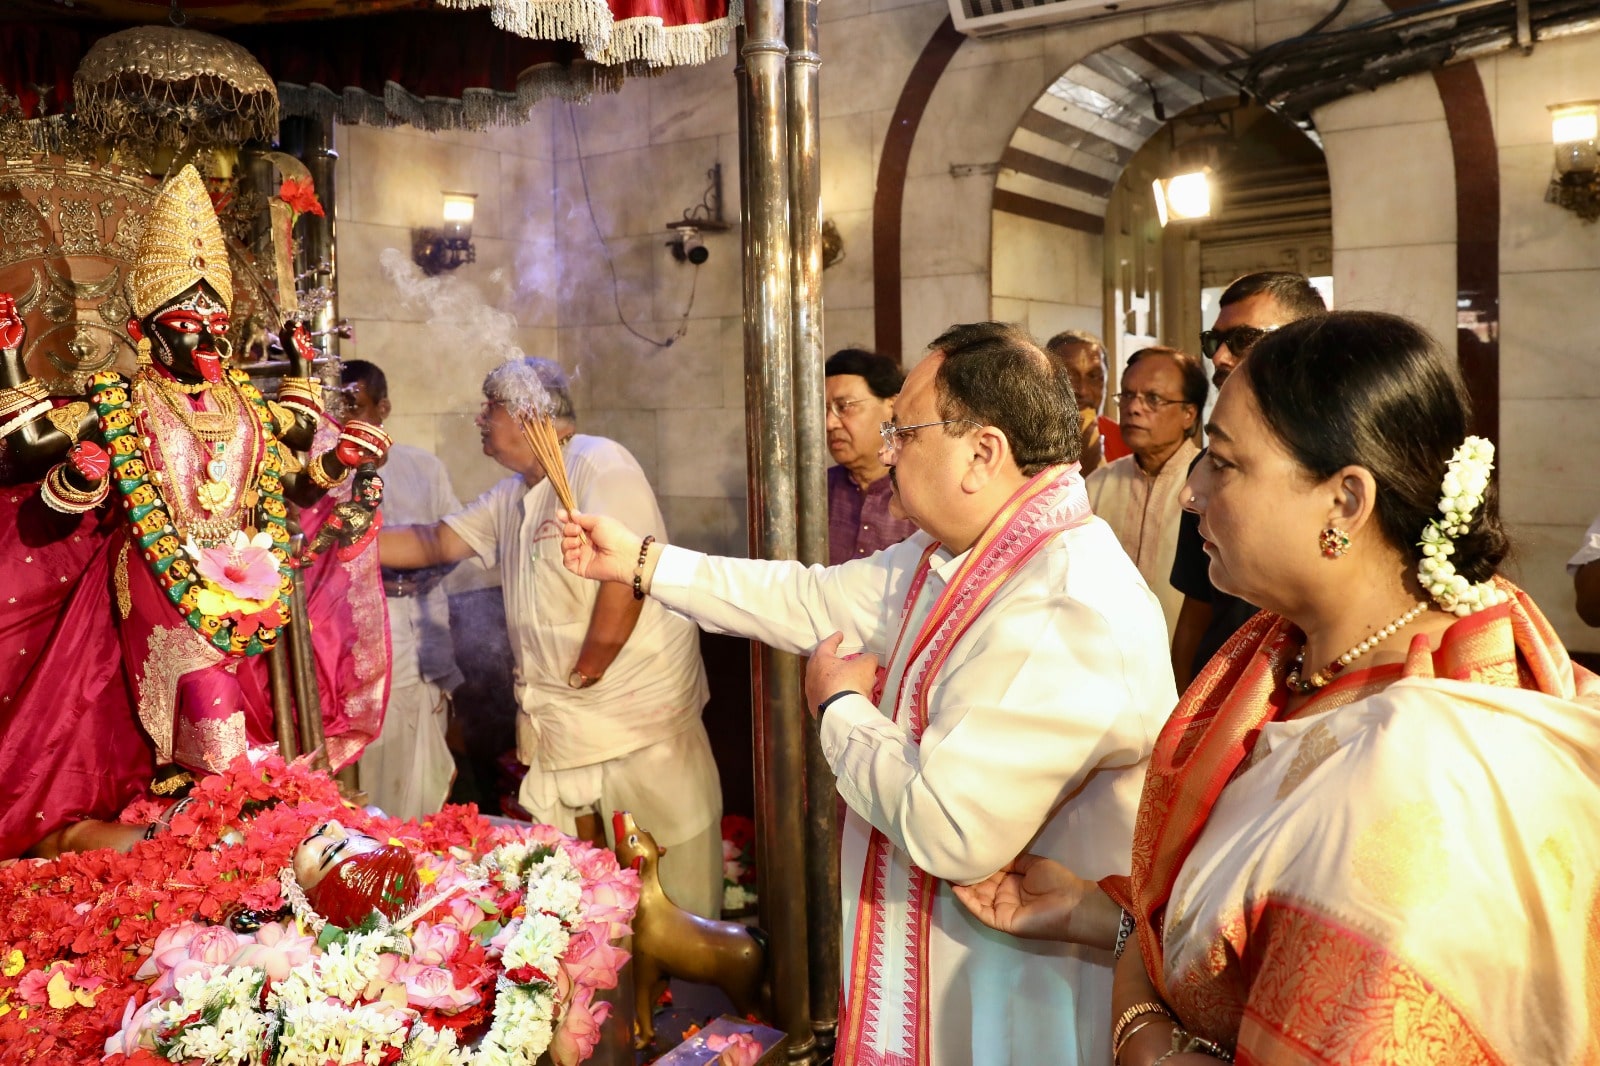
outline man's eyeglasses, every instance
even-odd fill
[[[915,430],[957,423],[966,423],[982,429],[981,424],[971,419],[963,418],[956,418],[905,426],[899,426],[887,420],[879,425],[884,449],[892,452],[897,449],[900,437]]]
[[[1258,327],[1242,325],[1225,330],[1203,330],[1200,335],[1200,345],[1202,353],[1206,358],[1213,358],[1218,350],[1225,345],[1235,357],[1241,358],[1263,338],[1278,327]]]
[[[842,419],[854,408],[867,402],[867,398],[856,398],[858,399],[829,401],[825,407],[826,413],[838,418]]]
[[[1116,394],[1116,398],[1122,407],[1130,407],[1136,399],[1149,409],[1158,411],[1168,405],[1188,403],[1183,399],[1170,399],[1153,392],[1137,392],[1123,391]]]

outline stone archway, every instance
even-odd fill
[[[995,318],[1025,322],[1041,340],[1065,328],[1102,334],[1113,352],[1157,342],[1192,347],[1200,320],[1202,278],[1244,264],[1229,275],[1270,267],[1329,273],[1332,254],[1327,169],[1319,147],[1273,111],[1233,104],[1239,90],[1220,70],[1248,55],[1246,48],[1213,35],[1163,31],[1115,42],[1078,60],[1052,81],[1024,113],[1001,156],[992,199],[991,312]],[[1237,195],[1231,219],[1163,230],[1155,219],[1149,183],[1168,163],[1166,131],[1189,130],[1202,120],[1225,130],[1235,158],[1224,182]]]
[[[1220,67],[1249,55],[1247,48],[1201,33],[1163,32],[1133,38],[1105,47],[1072,65],[1042,92],[1019,123],[1003,155],[994,193],[994,208],[1092,234],[1102,233],[1107,204],[1116,179],[1138,149],[1160,130],[1166,120],[1210,99],[1237,94],[1237,89],[1217,76]]]

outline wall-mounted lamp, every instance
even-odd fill
[[[1597,150],[1597,142],[1600,138],[1600,101],[1581,101],[1550,106],[1553,139],[1555,150],[1555,171],[1547,188],[1546,201],[1572,211],[1588,224],[1600,219],[1600,154]]]
[[[708,185],[700,203],[684,210],[682,218],[668,222],[667,227],[675,236],[666,243],[676,261],[699,266],[709,259],[709,250],[705,247],[702,237],[704,232],[726,232],[729,228],[722,215],[721,163],[714,165],[707,173]]]
[[[1212,201],[1211,168],[1204,168],[1180,173],[1165,179],[1156,179],[1152,184],[1159,224],[1164,227],[1171,221],[1180,222],[1202,220],[1212,215]]]
[[[443,196],[443,226],[439,229],[424,228],[413,231],[413,259],[425,274],[432,276],[475,261],[476,253],[471,240],[476,194],[447,192]]]
[[[1218,181],[1227,160],[1236,149],[1233,133],[1233,115],[1231,111],[1203,110],[1174,119],[1168,126],[1171,148],[1165,177],[1156,179],[1152,185],[1158,220],[1163,227],[1172,222],[1183,223],[1213,218],[1218,212]]]

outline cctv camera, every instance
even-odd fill
[[[668,243],[674,257],[679,262],[686,261],[697,266],[705,263],[709,257],[709,251],[704,245],[697,228],[688,226],[677,227],[677,237]]]

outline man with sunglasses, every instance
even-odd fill
[[[1303,274],[1288,272],[1260,272],[1239,277],[1221,294],[1219,314],[1212,328],[1201,333],[1201,351],[1213,364],[1212,382],[1218,388],[1264,335],[1290,322],[1327,312],[1324,300]],[[1205,554],[1196,516],[1186,510],[1181,517],[1170,582],[1184,596],[1172,639],[1172,665],[1180,692],[1238,627],[1256,613],[1257,607],[1214,588],[1209,578],[1209,557]]]
[[[567,565],[582,576],[628,585],[711,628],[809,654],[806,698],[848,812],[841,839],[844,997],[835,1062],[1005,1066],[1109,1062],[1110,967],[1121,911],[1093,888],[1073,916],[1082,943],[1055,945],[995,935],[962,908],[951,885],[982,882],[1025,850],[1044,851],[1092,881],[1123,873],[1131,862],[1131,828],[1148,752],[1175,699],[1160,608],[1109,528],[1092,514],[1078,469],[1079,419],[1067,372],[1015,325],[982,323],[951,327],[907,377],[881,446],[898,503],[920,532],[871,557],[825,568],[780,561],[720,559],[644,541],[611,519],[579,514],[565,526],[562,548]]]
[[[879,425],[893,417],[895,401],[905,377],[894,359],[859,348],[846,348],[835,353],[825,364],[827,448],[837,465],[828,470],[829,565],[836,565],[854,558],[863,558],[900,541],[915,531],[915,525],[892,511],[889,469],[880,459]]]

